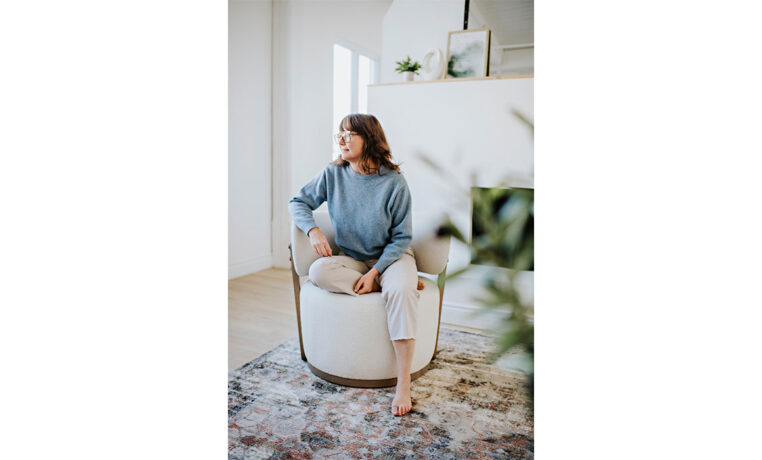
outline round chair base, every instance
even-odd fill
[[[397,382],[397,378],[372,380],[350,379],[337,376],[324,372],[307,362],[309,369],[317,376],[329,382],[339,385],[360,388],[376,388],[396,386]],[[430,362],[418,371],[412,374],[411,375],[411,382],[427,372]]]
[[[396,354],[388,327],[388,319],[384,301],[381,293],[375,292],[357,296],[330,292],[314,285],[309,279],[301,285],[298,317],[302,341],[303,359],[308,362],[313,373],[330,382],[353,387],[366,388],[393,386],[397,383],[397,363]],[[414,351],[410,365],[411,375],[425,368],[434,357],[436,348],[440,311],[439,303],[440,297],[436,284],[428,278],[420,277],[426,287],[418,293]]]

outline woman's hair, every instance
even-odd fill
[[[356,133],[362,137],[364,142],[359,164],[363,171],[371,172],[375,172],[380,175],[380,165],[386,166],[393,171],[400,172],[399,166],[391,161],[391,153],[382,128],[375,116],[368,114],[362,114],[356,113],[345,116],[339,124],[339,130],[341,131],[345,129]],[[340,157],[331,163],[338,166],[347,166],[349,162]],[[379,164],[378,170],[372,167]]]

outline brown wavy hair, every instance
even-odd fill
[[[398,165],[392,162],[391,152],[384,133],[380,123],[375,116],[368,114],[353,113],[344,117],[339,124],[339,131],[346,130],[352,131],[363,138],[364,143],[359,162],[359,166],[363,171],[380,175],[380,165],[383,165],[400,174],[400,169]],[[342,167],[349,165],[349,162],[340,157],[330,163]]]

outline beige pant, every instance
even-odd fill
[[[376,280],[382,289],[381,294],[384,301],[387,314],[387,322],[391,340],[395,340],[415,338],[415,333],[417,325],[417,307],[420,294],[417,289],[418,275],[413,250],[409,248],[399,259],[391,264]],[[358,280],[374,266],[378,259],[362,261],[355,260],[340,251],[339,255],[318,258],[311,266],[309,270],[309,279],[317,286],[330,292],[341,293],[358,296],[353,289]]]

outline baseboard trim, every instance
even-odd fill
[[[504,310],[492,310],[477,314],[483,307],[462,304],[443,302],[442,311],[441,322],[466,327],[486,330],[490,330],[494,329],[496,325],[502,322],[507,316],[508,312]]]
[[[273,258],[271,253],[263,256],[245,261],[229,265],[228,274],[228,280],[236,278],[263,270],[271,267]]]

